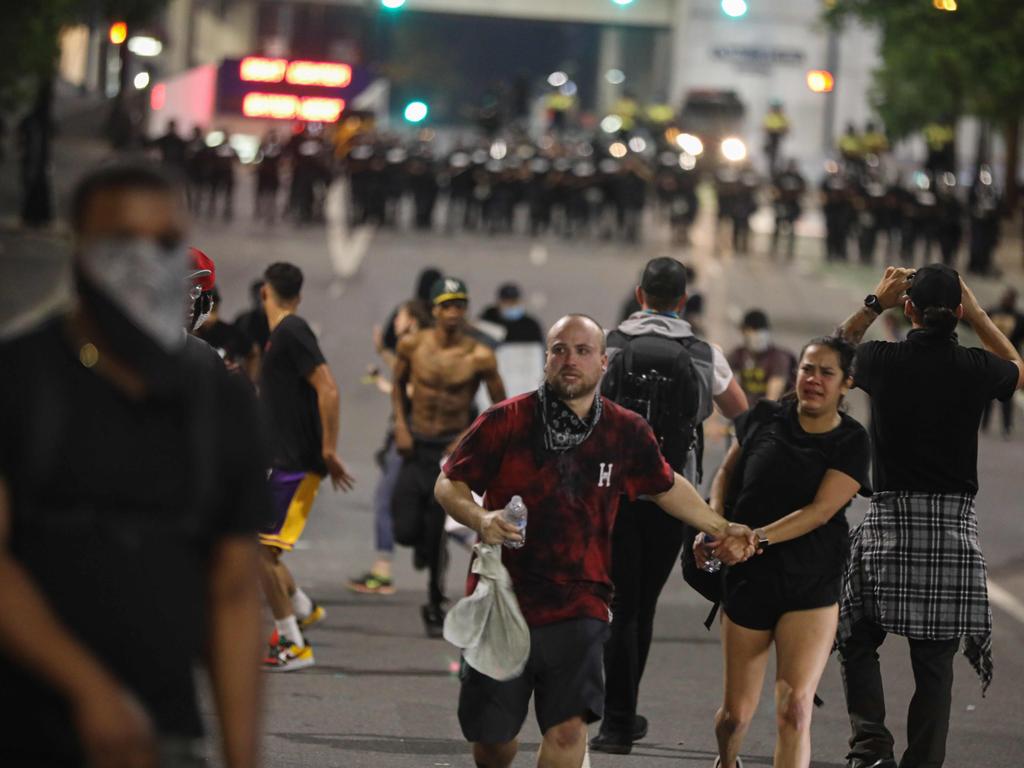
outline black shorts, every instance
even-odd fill
[[[458,715],[463,734],[468,741],[494,744],[512,741],[521,729],[527,715],[530,698],[533,694],[537,721],[542,734],[554,726],[578,716],[591,723],[601,719],[604,706],[603,649],[609,630],[609,623],[592,618],[580,618],[530,629],[531,649],[526,668],[519,678],[502,682],[493,679],[462,663]]]
[[[838,603],[842,581],[842,574],[800,574],[771,570],[760,570],[752,572],[742,569],[729,569],[725,578],[722,603],[723,610],[733,623],[754,630],[772,630],[783,614],[794,611],[807,610],[824,607]]]

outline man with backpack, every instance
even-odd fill
[[[602,385],[602,394],[647,419],[670,466],[693,484],[700,482],[704,423],[716,406],[730,420],[747,409],[747,400],[721,350],[694,336],[690,324],[680,316],[687,299],[687,278],[685,266],[669,256],[648,261],[635,294],[641,308],[607,335],[609,363]],[[684,543],[684,524],[664,514],[649,500],[624,501],[612,533],[612,578],[615,588],[610,636],[605,646],[604,663],[606,681],[605,716],[599,733],[591,742],[591,750],[616,754],[629,754],[633,743],[647,735],[647,720],[636,714],[637,694],[651,644],[656,603]]]

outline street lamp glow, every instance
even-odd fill
[[[606,133],[613,134],[621,130],[622,126],[622,119],[617,115],[608,115],[604,118],[603,118],[600,124],[601,129]]]
[[[406,106],[404,112],[404,119],[409,122],[414,123],[422,122],[427,116],[429,112],[427,104],[421,101],[413,101]]]
[[[747,13],[749,8],[746,0],[722,0],[721,7],[724,13],[728,16],[734,18],[738,18],[743,16]]]
[[[162,50],[162,43],[155,38],[148,36],[135,36],[128,39],[127,44],[128,50],[135,55],[142,57],[151,57],[158,56]]]
[[[407,0],[381,0],[381,4],[385,9],[392,10],[396,10],[404,6]]]
[[[134,87],[138,90],[145,89],[149,84],[150,80],[150,76],[148,72],[143,71],[136,74],[133,81]]]
[[[621,142],[615,142],[609,146],[609,154],[616,159],[620,159],[626,156],[628,150],[625,144]]]
[[[636,153],[641,153],[645,151],[647,147],[646,141],[641,137],[635,136],[629,140],[628,145],[629,149]]]
[[[614,3],[620,6],[626,6],[631,4],[635,1],[633,0],[613,0]]]
[[[680,133],[676,139],[677,144],[681,150],[694,157],[698,156],[702,153],[704,149],[702,141],[696,136],[686,133]]]
[[[738,162],[744,160],[747,155],[747,149],[745,144],[741,139],[734,137],[730,137],[723,140],[721,144],[721,151],[723,156],[728,160],[732,162]]]
[[[618,85],[623,83],[625,79],[625,75],[621,70],[612,68],[605,73],[605,78],[607,82],[613,85]]]
[[[566,84],[569,79],[567,73],[560,71],[555,71],[548,76],[547,81],[550,86],[558,88]]]

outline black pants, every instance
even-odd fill
[[[636,712],[638,692],[652,640],[654,618],[659,595],[677,561],[683,542],[684,528],[681,522],[667,514],[650,501],[635,501],[622,503],[612,534],[612,578],[615,590],[612,605],[611,632],[604,651],[604,664],[606,684],[604,729],[611,732],[631,733]]]
[[[1013,430],[1015,404],[1013,398],[1005,401],[999,401],[998,405],[1001,411],[1002,417],[1003,434],[1009,436]],[[987,432],[989,428],[992,412],[996,405],[996,401],[988,401],[983,412],[982,423],[982,430]]]
[[[445,532],[445,512],[434,498],[433,491],[440,469],[440,461],[447,443],[428,443],[416,441],[412,455],[403,459],[392,499],[392,508],[394,539],[398,544],[413,547],[416,566],[428,568],[428,599],[431,606],[440,606],[444,598],[444,582],[447,559]]]
[[[944,763],[952,694],[953,660],[959,646],[959,639],[933,641],[908,639],[915,684],[915,691],[908,710],[907,732],[908,746],[900,761],[900,768],[940,768]],[[849,758],[860,758],[868,761],[892,755],[894,742],[892,734],[885,726],[885,703],[877,650],[886,637],[886,632],[872,622],[862,620],[854,626],[852,635],[840,650],[841,670],[852,731]]]

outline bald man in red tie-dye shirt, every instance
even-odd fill
[[[509,767],[517,751],[516,737],[525,719],[532,695],[543,740],[537,764],[555,768],[580,768],[585,753],[587,725],[600,719],[603,712],[602,648],[607,635],[613,586],[610,579],[611,533],[621,497],[649,497],[668,513],[720,539],[717,555],[725,562],[737,562],[753,555],[755,542],[749,528],[729,523],[712,511],[686,480],[674,472],[661,455],[653,432],[640,416],[595,394],[607,362],[603,330],[591,317],[575,314],[560,319],[548,333],[544,384],[535,392],[504,401],[480,415],[446,463],[434,489],[438,500],[452,517],[479,532],[485,544],[522,540],[517,528],[501,518],[501,510],[514,494],[521,496],[529,511],[528,540],[520,549],[502,549],[502,556],[531,635],[531,653],[521,677],[500,683],[463,664],[458,717],[465,736],[472,743],[475,763],[484,768]],[[472,491],[484,497],[483,508],[473,501]]]

